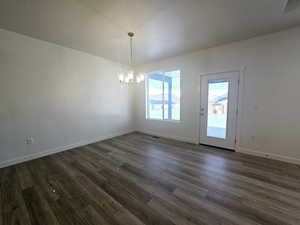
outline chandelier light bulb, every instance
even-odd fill
[[[121,73],[119,75],[119,81],[122,82],[124,81],[124,75],[125,74]]]
[[[142,72],[140,75],[140,80],[143,81],[144,81],[145,77],[145,76]]]
[[[128,74],[129,79],[132,80],[134,79],[134,75],[133,71],[130,71]]]

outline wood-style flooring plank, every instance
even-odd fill
[[[296,165],[232,152],[219,150],[212,147],[191,144],[163,138],[156,138],[140,133],[132,133],[103,141],[9,167],[0,169],[0,225],[134,225],[300,225],[300,167]]]

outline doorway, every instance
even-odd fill
[[[225,73],[213,74],[201,76],[201,90],[200,119],[200,144],[204,144],[233,150],[235,149],[236,139],[236,133],[238,102],[239,72],[227,72]]]

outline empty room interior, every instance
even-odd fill
[[[0,0],[0,225],[300,225],[300,0]]]

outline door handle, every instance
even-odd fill
[[[204,113],[200,113],[200,116],[204,116],[206,114]]]

